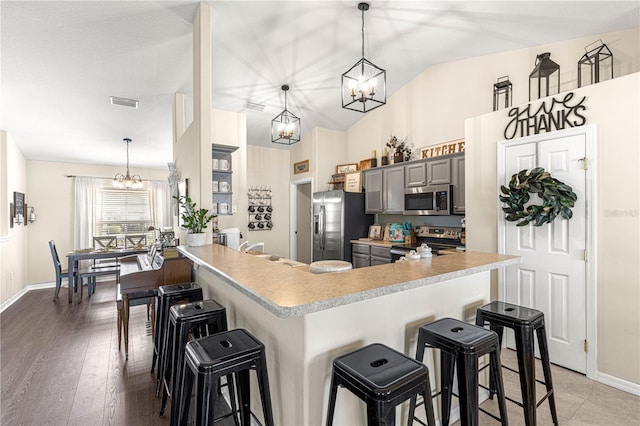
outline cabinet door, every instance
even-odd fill
[[[357,253],[353,253],[352,256],[353,261],[352,263],[353,268],[357,268],[366,267],[370,266],[369,257],[369,255],[361,254]]]
[[[377,257],[371,256],[370,262],[370,266],[373,266],[387,264],[391,263],[391,262],[390,258],[381,257]]]
[[[422,161],[417,164],[408,164],[404,166],[405,184],[405,188],[424,186],[427,184],[427,179],[426,162]]]
[[[366,171],[364,174],[365,196],[365,212],[369,214],[374,213],[381,213],[383,209],[383,188],[382,169]]]
[[[404,166],[400,166],[387,169],[383,169],[383,186],[384,190],[383,205],[384,213],[403,213],[404,207]]]
[[[452,158],[452,173],[453,177],[452,181],[453,189],[453,214],[465,214],[465,157],[463,155],[458,157]]]
[[[446,158],[448,159],[444,159],[429,161],[426,163],[427,167],[427,181],[428,185],[451,184],[451,158]]]

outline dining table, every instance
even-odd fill
[[[116,249],[107,249],[103,248],[99,249],[90,248],[84,249],[77,249],[67,253],[69,282],[68,291],[68,302],[72,304],[74,292],[77,287],[78,279],[77,273],[79,269],[79,261],[84,260],[115,259],[146,253],[148,252],[148,247],[132,247],[134,248]]]

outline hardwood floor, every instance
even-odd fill
[[[130,355],[125,361],[124,348],[118,350],[116,322],[115,286],[113,282],[98,283],[97,291],[90,299],[85,296],[83,303],[68,304],[63,296],[56,303],[52,301],[53,289],[31,291],[1,314],[1,419],[2,425],[99,425],[160,425],[169,423],[169,416],[159,417],[160,399],[155,397],[155,376],[150,373],[153,345],[146,322],[146,306],[139,306],[131,308]]]

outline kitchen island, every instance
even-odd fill
[[[448,316],[473,322],[476,308],[489,301],[490,289],[490,271],[520,262],[519,257],[476,252],[454,253],[427,259],[376,266],[326,274],[312,274],[305,268],[294,267],[213,244],[200,247],[178,247],[181,252],[196,264],[196,282],[202,286],[205,298],[213,298],[226,307],[230,327],[247,329],[265,344],[275,422],[279,425],[319,425],[324,423],[332,364],[335,357],[370,343],[381,342],[413,357],[418,327],[435,319]],[[364,405],[347,391],[339,391],[334,424],[366,424]],[[261,415],[256,389],[252,389],[253,408],[260,419]],[[432,370],[432,385],[437,377],[429,357],[424,361]]]

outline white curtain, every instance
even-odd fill
[[[96,209],[96,198],[97,188],[102,186],[103,179],[99,178],[83,177],[75,177],[74,216],[74,249],[89,248],[93,246],[93,236],[95,227]]]
[[[173,217],[171,209],[171,191],[168,182],[164,181],[148,181],[150,196],[151,220],[155,227],[159,229],[163,229],[163,227],[172,227],[173,223]]]

